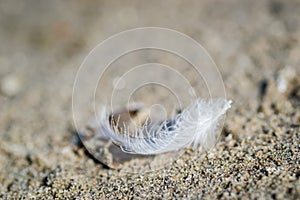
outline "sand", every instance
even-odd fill
[[[214,199],[218,198],[235,199],[300,199],[300,27],[300,3],[296,1],[175,1],[154,2],[146,1],[78,1],[70,3],[55,1],[32,1],[28,3],[13,1],[0,1],[0,167],[0,199],[7,199],[146,199]],[[130,171],[131,163],[118,170],[108,168],[90,157],[74,136],[75,129],[72,117],[72,88],[76,73],[84,58],[94,46],[108,37],[123,30],[143,26],[157,26],[175,29],[192,37],[203,45],[213,58],[222,74],[228,98],[233,100],[233,106],[227,114],[223,131],[216,146],[208,152],[201,153],[197,150],[187,149],[172,163],[147,173],[123,173]]]

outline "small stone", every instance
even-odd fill
[[[10,97],[15,96],[19,93],[21,88],[21,84],[19,78],[17,76],[13,75],[7,75],[9,76],[5,76],[1,81],[1,92],[5,95]]]

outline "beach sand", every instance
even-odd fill
[[[299,1],[187,1],[104,1],[78,0],[73,2],[49,1],[32,1],[28,3],[17,1],[0,1],[0,167],[0,199],[6,199],[151,199],[299,199],[300,195],[300,19],[300,5]],[[189,35],[204,46],[214,60],[222,75],[228,99],[233,99],[233,104],[226,117],[224,127],[216,146],[208,152],[201,153],[197,150],[187,149],[173,162],[149,173],[121,173],[130,171],[131,162],[121,170],[110,169],[93,159],[87,153],[76,141],[75,132],[72,115],[72,89],[76,73],[84,58],[96,45],[110,36],[124,30],[145,26],[155,26],[173,29]]]

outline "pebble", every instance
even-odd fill
[[[19,78],[15,75],[6,75],[1,81],[1,92],[6,96],[10,97],[15,96],[20,92],[21,88],[21,82]]]

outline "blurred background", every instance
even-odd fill
[[[299,1],[278,1],[274,0],[262,1],[200,1],[162,1],[153,2],[141,1],[103,1],[81,0],[72,2],[50,1],[28,1],[24,2],[12,1],[1,1],[0,12],[0,21],[1,25],[0,36],[1,44],[0,75],[2,80],[6,77],[17,80],[22,86],[22,90],[42,82],[63,87],[73,81],[74,74],[88,52],[100,42],[112,35],[128,29],[146,26],[155,26],[169,28],[182,32],[192,37],[206,48],[220,69],[226,83],[231,85],[242,84],[250,88],[266,75],[271,74],[274,70],[287,65],[299,65],[299,43]],[[237,91],[244,96],[254,96],[250,89],[246,91]],[[4,90],[2,84],[2,94],[13,92]],[[239,81],[242,75],[244,81]]]

